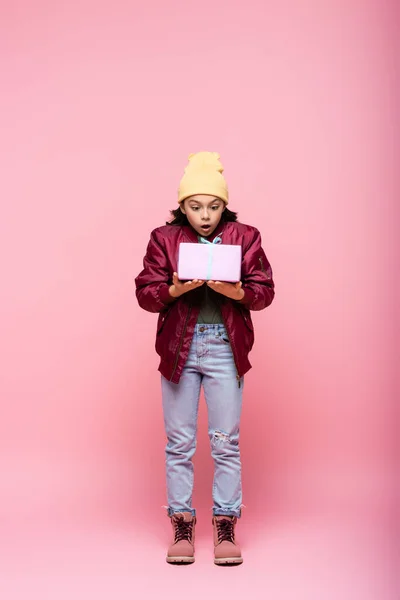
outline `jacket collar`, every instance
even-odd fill
[[[190,225],[186,225],[182,227],[184,235],[190,240],[190,242],[194,243],[198,242],[198,234]],[[214,239],[214,238],[221,235],[225,229],[226,223],[220,223],[215,230],[212,235],[207,238],[211,243]],[[222,242],[223,244],[223,239]]]

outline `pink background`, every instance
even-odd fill
[[[50,1],[0,3],[1,259],[0,583],[4,598],[41,597],[147,597],[160,591],[165,599],[185,590],[192,595],[245,593],[276,600],[384,600],[399,597],[394,575],[395,476],[394,433],[396,301],[398,206],[399,9],[396,2],[378,0],[229,1],[193,3],[176,0],[140,2]],[[177,185],[190,152],[206,149],[220,151],[231,193],[231,208],[239,211],[241,220],[259,227],[274,272],[278,294],[272,307],[254,317],[257,341],[252,356],[253,368],[246,381],[242,436],[245,511],[238,533],[245,557],[243,568],[222,570],[212,565],[210,496],[212,465],[209,455],[204,404],[201,409],[195,497],[199,518],[196,565],[179,570],[163,563],[171,527],[164,515],[164,437],[154,339],[156,317],[138,309],[133,289],[151,229],[163,223],[175,205]]]

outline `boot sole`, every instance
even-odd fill
[[[219,565],[217,566],[230,565],[239,565],[243,563],[243,558],[241,557],[233,557],[231,558],[218,558],[214,559],[214,564]]]
[[[183,557],[185,556],[177,557],[168,557],[167,555],[166,559],[167,563],[172,564],[191,564],[195,562],[195,557]]]

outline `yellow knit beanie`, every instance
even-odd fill
[[[224,169],[219,159],[219,154],[215,152],[201,152],[189,155],[189,161],[179,185],[178,194],[178,202],[180,203],[190,196],[201,194],[214,196],[219,198],[228,204],[228,188],[224,177],[222,174]]]

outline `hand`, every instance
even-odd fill
[[[243,299],[245,294],[244,290],[242,288],[242,281],[234,284],[233,283],[214,281],[211,280],[207,282],[208,286],[215,291],[231,299],[239,301]]]
[[[169,289],[170,297],[177,298],[183,294],[187,292],[197,288],[204,284],[204,281],[202,280],[195,279],[191,281],[183,282],[178,279],[178,275],[175,271],[173,274],[173,283]]]

